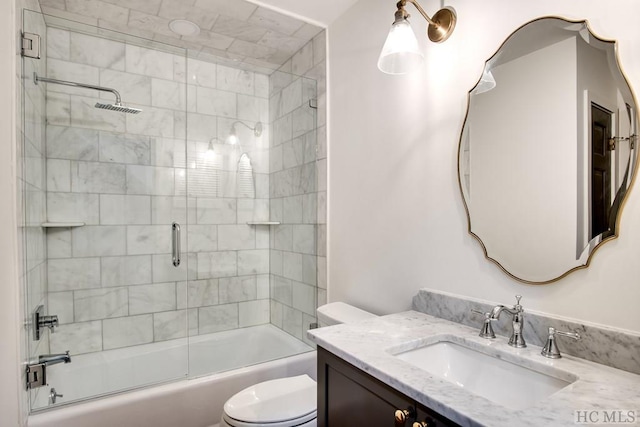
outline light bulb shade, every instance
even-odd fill
[[[383,72],[389,74],[406,74],[417,69],[421,65],[424,60],[424,56],[419,47],[417,39],[407,19],[403,19],[394,23],[389,33],[382,50],[378,62],[378,68]]]

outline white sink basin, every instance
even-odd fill
[[[576,379],[565,376],[567,380],[557,378],[480,352],[456,343],[448,341],[441,341],[397,354],[395,356],[413,365],[493,402],[515,410],[522,409],[532,406],[572,383]]]

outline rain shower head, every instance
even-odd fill
[[[41,77],[34,73],[34,81],[37,86],[39,81],[49,83],[82,88],[113,93],[116,98],[115,104],[108,104],[97,102],[94,107],[96,108],[133,114],[139,114],[142,110],[135,108],[127,107],[122,105],[119,92],[114,89],[93,85],[74,82]]]
[[[129,107],[124,106],[120,104],[106,104],[97,102],[95,105],[95,108],[121,112],[126,113],[133,114],[137,114],[143,111],[140,109]]]

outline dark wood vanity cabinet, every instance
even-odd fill
[[[456,424],[343,360],[325,349],[318,347],[318,410],[317,415],[318,427],[345,427],[349,426],[386,427],[405,426],[414,427],[429,427],[458,426]]]

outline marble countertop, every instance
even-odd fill
[[[315,343],[401,392],[463,426],[573,426],[577,424],[576,411],[593,411],[592,418],[598,418],[602,423],[606,412],[621,410],[625,414],[631,410],[636,423],[640,423],[640,376],[627,372],[566,355],[556,360],[541,357],[539,347],[530,345],[522,350],[508,346],[506,338],[498,336],[494,341],[478,337],[480,323],[476,329],[414,311],[409,311],[358,322],[310,330],[307,334]],[[577,379],[573,383],[534,405],[523,409],[515,410],[495,403],[399,359],[393,355],[438,341],[454,339],[466,346],[496,357],[519,364],[535,371],[566,379]],[[521,393],[528,393],[524,386]]]

